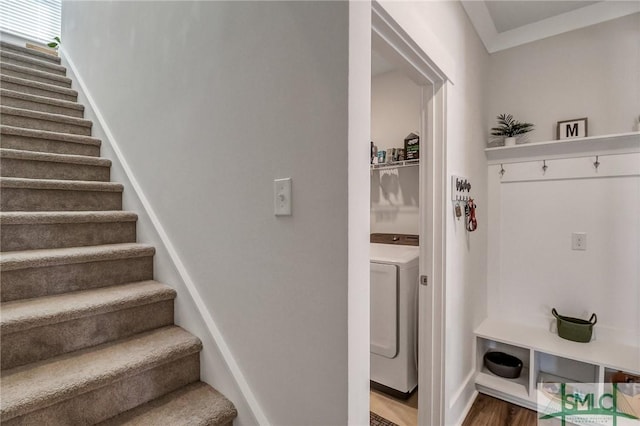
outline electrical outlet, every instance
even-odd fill
[[[572,234],[572,250],[586,250],[587,248],[587,234],[583,232],[575,232],[573,233]]]

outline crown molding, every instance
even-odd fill
[[[510,48],[557,35],[621,17],[640,12],[640,2],[634,1],[604,1],[526,25],[507,31],[498,33],[484,1],[477,1],[463,0],[461,3],[489,53],[493,53]]]

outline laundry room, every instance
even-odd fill
[[[370,367],[372,416],[378,414],[387,419],[393,419],[400,424],[416,424],[418,395],[417,388],[417,349],[419,232],[420,210],[420,162],[419,137],[421,124],[422,88],[409,78],[401,68],[374,49],[372,54],[371,113],[371,180],[370,184],[371,282],[371,362]]]
[[[411,139],[419,135],[421,102],[421,88],[390,62],[373,50],[372,55],[372,67],[371,134],[373,147],[372,152],[371,191],[371,233],[383,233],[418,234],[419,216],[419,160],[419,151],[406,152],[405,139]]]

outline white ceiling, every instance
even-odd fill
[[[487,49],[491,53],[609,20],[635,13],[640,11],[640,1],[631,0],[619,1],[612,0],[602,1],[570,1],[554,0],[550,1],[530,0],[469,0],[461,2]],[[372,49],[371,73],[375,76],[397,69],[397,66]]]
[[[487,7],[496,29],[499,33],[539,21],[574,10],[597,3],[599,1],[497,1],[484,1]]]
[[[371,56],[371,72],[372,76],[376,76],[396,69],[396,66],[383,57],[383,56],[376,51],[372,49]]]
[[[640,12],[640,2],[635,0],[627,1],[537,1],[521,0],[501,1],[463,0],[462,3],[471,21],[487,49],[491,53],[599,23],[614,19],[634,13]]]

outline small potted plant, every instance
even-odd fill
[[[509,114],[501,114],[497,116],[498,127],[491,128],[491,135],[497,137],[504,137],[504,146],[512,146],[516,144],[516,136],[527,133],[533,130],[534,126],[532,123],[520,122],[514,119],[513,115]]]

